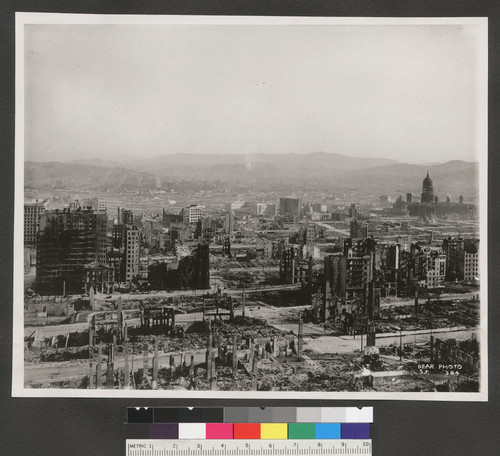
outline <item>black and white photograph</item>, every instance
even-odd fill
[[[13,365],[12,392],[13,396],[82,397],[380,399],[485,401],[488,397],[487,371],[487,252],[487,172],[488,20],[484,18],[365,18],[78,15],[74,14],[16,13],[16,107]]]

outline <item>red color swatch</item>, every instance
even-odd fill
[[[261,423],[234,423],[234,439],[261,439]]]

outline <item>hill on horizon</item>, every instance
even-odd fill
[[[64,186],[86,187],[90,189],[109,188],[155,188],[166,182],[218,182],[239,187],[254,187],[264,191],[281,191],[295,186],[328,191],[357,190],[377,194],[412,191],[418,192],[427,171],[432,176],[437,194],[477,193],[479,185],[478,178],[479,163],[454,160],[445,163],[418,165],[377,158],[369,159],[319,152],[305,155],[294,154],[274,155],[267,154],[243,155],[223,155],[179,154],[116,164],[108,160],[81,160],[69,163],[49,162],[25,162],[25,186],[32,187],[47,186],[55,182],[64,182]]]
[[[310,168],[326,168],[340,170],[347,170],[362,169],[399,163],[395,160],[380,158],[371,158],[345,156],[337,153],[314,152],[305,154],[288,153],[282,154],[267,154],[263,153],[249,154],[215,154],[177,153],[148,158],[133,160],[127,160],[119,162],[111,160],[95,159],[83,159],[70,161],[69,164],[82,164],[91,166],[112,167],[122,167],[157,173],[173,168],[192,167],[207,167],[225,165],[244,165],[248,168],[260,163],[262,164],[296,166],[306,166]]]

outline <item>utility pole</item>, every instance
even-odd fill
[[[298,342],[297,351],[297,354],[299,357],[302,356],[303,344],[303,320],[301,316],[299,319]]]
[[[402,361],[402,357],[403,353],[402,348],[402,329],[401,327],[399,328],[400,334],[400,362]]]
[[[245,315],[245,289],[243,289],[242,296],[242,316],[244,319]]]

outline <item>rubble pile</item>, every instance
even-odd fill
[[[478,303],[453,303],[444,301],[438,304],[434,303],[427,303],[421,306],[419,313],[415,315],[414,306],[392,306],[388,308],[380,310],[380,319],[375,322],[376,333],[389,333],[394,332],[395,325],[403,330],[415,330],[434,329],[446,327],[455,327],[460,326],[473,327],[477,325],[479,320],[479,310]]]

